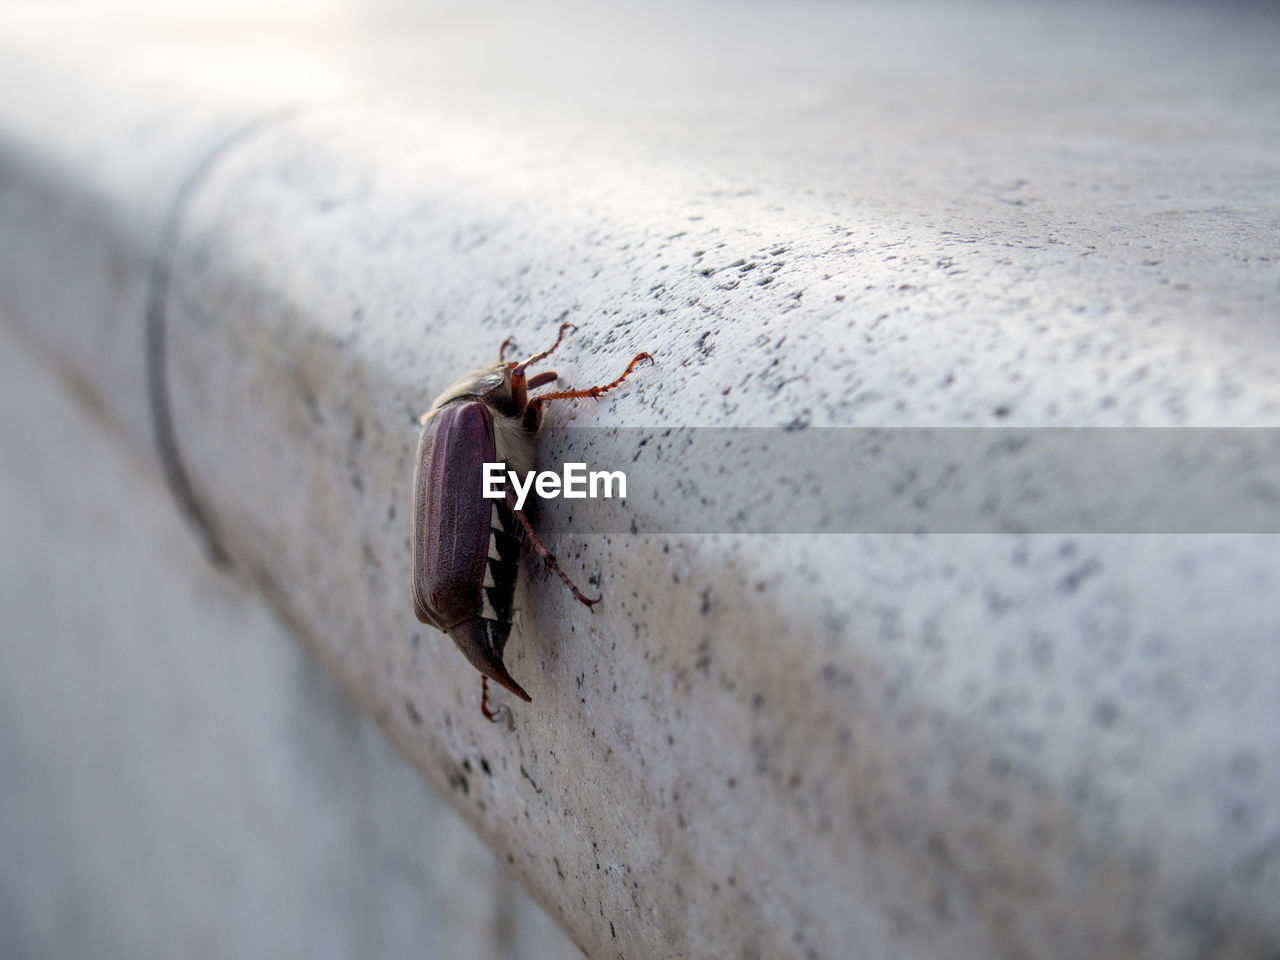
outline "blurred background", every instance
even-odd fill
[[[1280,24],[1275,4],[934,2],[318,3],[8,2],[0,14],[0,957],[489,958],[1276,956],[1280,881],[1280,670],[1275,642],[1280,561],[1271,538],[922,541],[917,538],[703,542],[686,550],[602,542],[568,553],[616,600],[580,628],[536,578],[528,618],[562,640],[513,644],[539,701],[517,736],[479,725],[475,677],[431,631],[412,632],[403,559],[414,416],[446,381],[492,356],[507,332],[531,340],[572,309],[584,382],[652,343],[661,361],[621,408],[646,425],[1274,426],[1280,406],[1275,323],[1280,305]],[[209,528],[192,518],[165,480],[187,469]],[[167,463],[155,441],[157,404],[178,424]],[[211,563],[211,539],[235,561]]]

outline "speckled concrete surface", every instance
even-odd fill
[[[212,164],[182,207],[166,310],[180,452],[220,539],[359,702],[434,781],[591,957],[1255,956],[1280,950],[1280,670],[1277,543],[1266,536],[562,537],[555,546],[568,569],[597,578],[607,600],[589,615],[544,574],[526,574],[507,664],[533,696],[509,731],[479,717],[476,679],[444,636],[415,623],[407,599],[407,516],[415,415],[460,372],[491,360],[508,332],[530,345],[548,338],[562,312],[580,326],[555,365],[573,383],[598,382],[640,348],[659,361],[604,403],[556,410],[550,425],[1277,425],[1280,285],[1280,18],[1265,8],[999,5],[707,5],[533,14],[502,6],[498,22],[454,9],[427,24],[388,5],[351,22],[337,15],[300,41],[285,29],[258,35],[230,94],[211,80],[201,91],[208,119],[254,90],[243,118],[279,117]],[[11,156],[40,158],[60,139],[32,121]],[[208,39],[188,52],[197,68],[228,52]],[[4,199],[44,231],[25,190]],[[67,363],[106,384],[72,345]],[[699,508],[673,495],[673,521]]]

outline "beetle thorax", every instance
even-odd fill
[[[497,458],[507,464],[507,468],[524,474],[536,468],[535,436],[525,425],[524,410],[518,408],[513,391],[510,365],[499,364],[470,372],[441,393],[421,420],[424,426],[445,406],[461,402],[481,402],[489,409],[493,420]]]
[[[474,370],[458,380],[436,398],[431,408],[420,420],[424,426],[444,405],[462,400],[478,400],[489,406],[496,416],[523,413],[513,409],[514,403],[510,371],[504,363]]]

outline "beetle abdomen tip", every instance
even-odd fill
[[[502,654],[510,629],[510,623],[476,616],[448,630],[456,645],[473,667],[520,698],[528,702],[532,699],[507,671],[502,659]]]

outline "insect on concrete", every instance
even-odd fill
[[[636,355],[622,374],[611,383],[578,390],[558,390],[531,398],[529,391],[555,382],[559,376],[551,370],[527,377],[526,370],[555,351],[573,324],[563,323],[552,347],[521,362],[505,362],[510,337],[501,345],[499,364],[471,372],[439,395],[421,421],[423,426],[415,462],[412,550],[412,596],[416,618],[447,633],[470,663],[482,674],[481,710],[486,718],[496,721],[498,713],[490,708],[487,695],[490,678],[526,702],[532,699],[506,670],[502,655],[509,636],[522,542],[525,538],[580,602],[590,607],[602,597],[589,598],[573,583],[537,535],[509,487],[504,499],[486,499],[482,492],[485,463],[501,462],[523,474],[534,467],[536,437],[542,421],[543,405],[551,401],[599,397],[623,383],[641,361],[653,359],[647,352]]]

